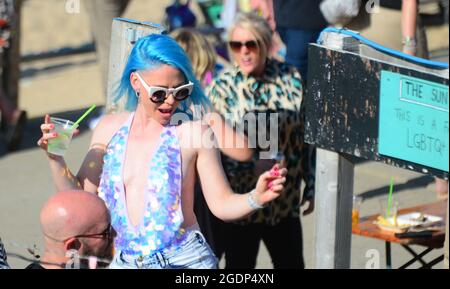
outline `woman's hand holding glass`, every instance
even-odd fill
[[[38,140],[37,145],[47,152],[48,152],[49,142],[50,140],[58,138],[59,134],[55,131],[55,124],[51,122],[51,117],[47,114],[44,119],[44,122],[40,127],[42,134],[41,138]],[[73,135],[75,135],[79,134],[79,130],[78,129],[74,129],[73,131]],[[48,153],[48,155],[53,157],[57,156],[59,156],[54,154]]]

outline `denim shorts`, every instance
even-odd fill
[[[112,262],[109,267],[111,269],[218,269],[218,260],[200,231],[194,230],[192,231],[188,231],[186,239],[175,249],[165,249],[147,256],[128,255],[122,252],[117,252]]]

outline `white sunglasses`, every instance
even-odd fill
[[[149,86],[137,72],[136,73],[137,77],[146,90],[149,96],[151,101],[155,103],[163,103],[167,98],[169,94],[172,94],[175,100],[182,101],[189,97],[193,90],[194,85],[191,81],[187,84],[182,85],[176,88],[168,88],[153,86]]]

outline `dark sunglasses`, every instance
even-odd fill
[[[105,230],[100,233],[93,234],[79,235],[73,236],[64,240],[65,241],[71,238],[96,238],[109,239],[111,238],[113,229],[111,224],[109,224]]]
[[[70,239],[73,238],[91,238],[106,239],[110,240],[112,238],[113,234],[113,228],[110,222],[106,228],[105,230],[100,233],[93,234],[77,235],[69,237],[63,240],[57,239],[50,236],[44,233],[45,236],[50,239],[58,242],[62,242],[64,243]]]
[[[45,236],[50,239],[58,242],[62,242],[64,243],[70,239],[73,238],[86,238],[111,239],[113,235],[113,228],[111,224],[112,223],[109,223],[105,230],[100,233],[93,234],[77,235],[69,237],[63,240],[57,239],[50,236],[44,233]]]
[[[250,40],[250,41],[243,42],[235,41],[229,41],[229,45],[232,51],[237,52],[238,52],[241,50],[242,46],[244,46],[251,51],[255,51],[259,48],[258,41],[254,40]]]
[[[194,83],[190,82],[188,84],[182,85],[176,88],[168,88],[153,86],[149,86],[142,78],[138,73],[136,73],[137,77],[146,90],[149,96],[151,101],[155,103],[163,103],[167,98],[169,94],[172,94],[176,101],[182,101],[189,97],[193,90]]]

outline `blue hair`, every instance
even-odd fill
[[[156,69],[165,64],[178,69],[183,73],[186,79],[194,84],[194,88],[190,97],[184,101],[180,103],[180,109],[184,112],[189,113],[196,118],[200,117],[201,113],[209,110],[212,105],[204,93],[199,82],[196,78],[193,71],[191,63],[184,50],[180,47],[178,43],[169,36],[157,34],[152,34],[138,40],[132,50],[130,54],[122,75],[116,94],[115,101],[119,101],[122,97],[126,97],[126,103],[125,108],[130,111],[136,110],[138,100],[130,82],[130,76],[132,72],[139,71]],[[190,111],[193,104],[195,111]],[[199,107],[202,111],[197,111]]]

